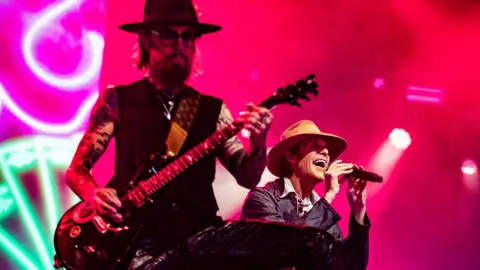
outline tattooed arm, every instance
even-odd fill
[[[250,144],[250,148],[247,154],[243,145],[236,135],[230,139],[219,149],[218,157],[223,166],[228,169],[230,173],[234,176],[238,184],[249,189],[256,187],[260,181],[261,177],[266,166],[266,149],[265,145],[266,135],[262,138],[255,138],[251,137]],[[217,131],[234,121],[231,113],[223,102],[217,125]]]
[[[87,200],[91,194],[98,186],[90,173],[94,165],[106,149],[110,140],[114,134],[116,124],[118,120],[118,105],[115,87],[109,87],[99,98],[92,110],[88,127],[86,132],[81,140],[71,163],[66,172],[66,180],[68,185],[74,192],[78,196],[83,200]]]

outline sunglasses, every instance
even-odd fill
[[[199,36],[195,31],[191,30],[187,30],[182,32],[178,32],[174,30],[170,29],[162,29],[160,30],[151,30],[150,32],[155,35],[158,36],[161,42],[164,46],[168,46],[170,47],[176,45],[179,39],[181,39],[184,46],[187,47],[192,47]]]

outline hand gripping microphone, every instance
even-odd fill
[[[367,181],[371,182],[382,183],[383,181],[383,177],[377,174],[362,169],[358,169],[354,167],[352,173],[345,175],[345,176]],[[314,165],[322,168],[326,168],[327,164],[325,160],[321,159],[314,161]]]
[[[383,181],[383,177],[377,174],[368,171],[355,168],[353,168],[353,172],[345,176],[348,176],[371,182],[382,183]]]

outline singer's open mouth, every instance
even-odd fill
[[[320,167],[324,169],[327,167],[327,161],[323,159],[317,159],[313,161],[313,164],[316,166]]]

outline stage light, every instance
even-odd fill
[[[468,159],[464,161],[461,168],[462,172],[467,175],[472,175],[476,174],[478,170],[477,167],[476,163],[472,160],[470,159]]]
[[[375,78],[373,82],[373,87],[376,89],[384,89],[386,85],[385,79],[383,78],[377,77],[379,78]]]
[[[409,86],[408,88],[407,86],[406,97],[407,101],[413,102],[433,104],[443,104],[444,100],[445,91],[441,89],[428,88],[424,87],[414,86]]]
[[[410,135],[406,130],[398,128],[394,128],[396,129],[393,129],[389,136],[390,141],[394,147],[403,150],[407,149],[410,145],[411,143],[411,139]]]
[[[241,132],[241,134],[243,138],[247,138],[247,140],[250,136],[250,132],[248,130],[244,129],[242,129]]]

